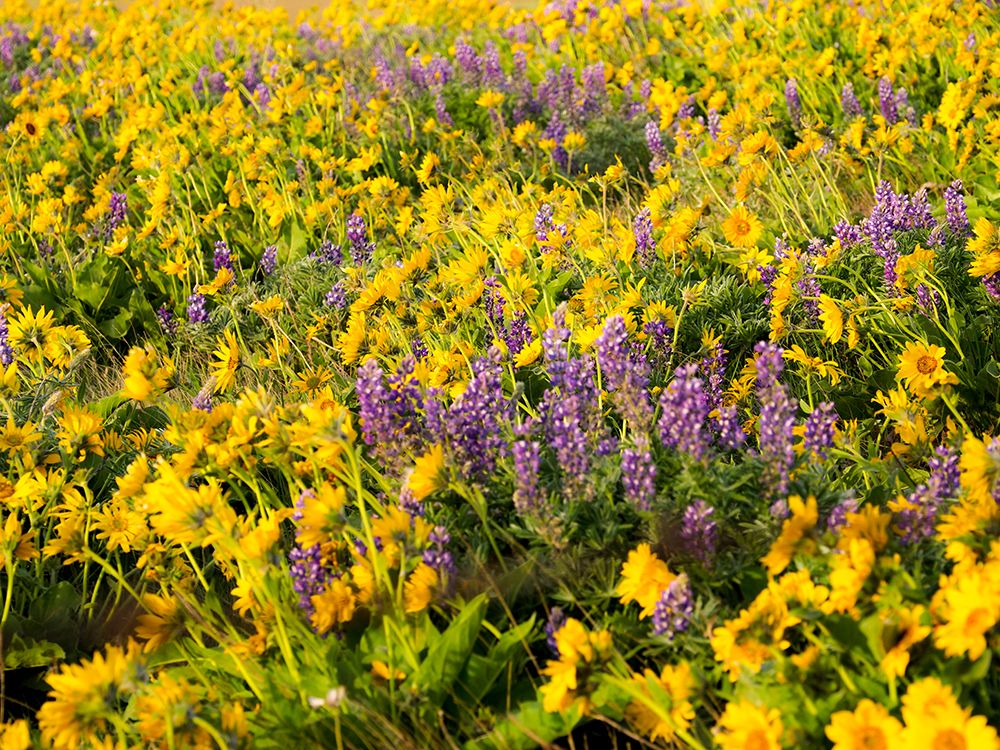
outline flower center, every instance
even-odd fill
[[[855,747],[867,750],[886,750],[887,745],[883,731],[876,727],[864,727],[858,734],[857,741]]]
[[[957,730],[952,728],[948,728],[937,733],[933,742],[933,750],[966,750],[967,744],[963,735]]]
[[[769,750],[770,744],[767,734],[764,730],[758,729],[749,734],[745,746],[746,750]]]
[[[927,355],[922,355],[917,362],[917,370],[922,374],[926,375],[934,372],[937,368],[938,364],[936,359]]]
[[[967,618],[964,630],[967,635],[980,635],[990,628],[992,619],[986,608],[981,607],[972,611]]]
[[[744,235],[749,233],[750,226],[748,222],[744,220],[740,219],[735,222],[734,227],[737,235]]]

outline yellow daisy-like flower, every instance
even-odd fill
[[[943,347],[916,342],[909,342],[900,356],[897,379],[905,382],[906,386],[922,399],[935,396],[937,387],[958,383],[958,377],[944,369],[944,359],[946,351]]]
[[[986,635],[1000,620],[1000,562],[991,562],[984,565],[971,566],[946,580],[932,600],[932,610],[940,622],[934,629],[934,643],[949,656],[966,656],[972,660],[978,659],[987,648]]]
[[[853,711],[840,711],[832,714],[830,725],[826,727],[825,734],[834,744],[833,750],[888,750],[897,746],[903,729],[902,724],[890,715],[884,707],[868,699],[863,699]]]
[[[1000,230],[983,216],[976,223],[974,229],[974,237],[969,241],[966,249],[974,254],[974,258],[969,273],[976,277],[984,277],[1000,271]]]
[[[818,518],[818,508],[816,498],[811,496],[804,502],[800,496],[791,496],[788,501],[790,516],[784,521],[781,532],[773,544],[770,551],[762,560],[770,575],[776,575],[785,569],[790,563],[805,535],[816,525]]]
[[[822,324],[823,328],[824,339],[830,343],[836,343],[842,338],[844,327],[844,320],[842,312],[836,302],[829,295],[822,294],[819,300],[820,320]]]
[[[440,580],[437,571],[425,563],[421,562],[408,578],[404,585],[404,606],[407,613],[419,613],[428,607],[434,596],[435,588]]]
[[[961,707],[950,689],[935,678],[926,678],[910,686],[903,700],[902,716],[906,725],[901,737],[901,747],[911,750],[1000,750],[1000,740],[995,729],[989,726],[985,717],[972,715],[970,710]]]
[[[315,609],[312,618],[312,623],[320,634],[324,634],[336,625],[350,621],[354,614],[356,607],[356,597],[349,585],[342,579],[336,579],[326,586],[323,592],[311,597],[311,601]]]
[[[226,391],[232,385],[236,370],[240,363],[240,353],[238,344],[231,330],[225,330],[224,339],[217,339],[218,346],[213,353],[217,360],[212,365],[211,374],[216,380],[214,392]]]
[[[123,368],[123,374],[124,386],[122,392],[125,397],[138,401],[145,401],[166,389],[174,373],[174,365],[172,359],[164,358],[161,365],[159,354],[149,345],[145,348],[133,347],[126,358]]]
[[[763,231],[763,225],[754,213],[750,212],[743,206],[737,206],[730,214],[723,224],[723,232],[727,242],[736,247],[749,248],[756,245]]]
[[[689,663],[683,662],[676,666],[666,665],[658,677],[654,671],[647,669],[640,675],[633,675],[632,683],[642,695],[642,699],[633,699],[626,710],[626,716],[634,727],[653,742],[660,740],[668,743],[674,740],[677,732],[686,732],[695,715],[693,706],[689,700],[695,689],[695,681]],[[659,697],[660,691],[669,696],[669,706],[663,706]],[[657,687],[656,694],[651,691]]]
[[[416,500],[422,500],[435,491],[445,486],[447,478],[444,474],[444,452],[442,444],[436,444],[428,451],[417,459],[414,467],[407,480],[406,485]]]
[[[616,590],[622,604],[627,604],[636,600],[642,608],[640,618],[651,617],[663,592],[676,577],[669,569],[666,564],[653,553],[648,543],[643,543],[629,553],[627,560],[623,565],[621,571],[622,578]]]
[[[715,730],[717,743],[721,750],[781,750],[781,738],[784,730],[780,711],[758,706],[747,700],[729,703]]]

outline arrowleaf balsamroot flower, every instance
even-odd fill
[[[727,242],[736,247],[743,248],[750,248],[756,245],[763,232],[763,224],[756,215],[741,205],[734,208],[723,224],[723,232]]]
[[[897,375],[897,379],[905,382],[907,388],[920,398],[932,398],[937,395],[939,387],[958,383],[957,376],[944,370],[944,359],[946,351],[943,347],[916,342],[909,342],[900,355]]]

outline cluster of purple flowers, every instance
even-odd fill
[[[324,305],[336,309],[343,309],[347,303],[346,291],[342,282],[337,281],[324,296]]]
[[[109,201],[109,210],[103,221],[103,226],[99,233],[104,242],[111,239],[115,230],[125,222],[127,214],[128,203],[126,193],[112,192]]]
[[[204,323],[208,321],[209,317],[206,305],[206,299],[204,295],[196,293],[187,297],[187,317],[189,322],[193,324]]]
[[[422,557],[423,562],[438,572],[443,579],[454,575],[456,568],[452,553],[446,549],[451,540],[450,535],[445,527],[438,525],[430,533],[428,539],[431,546],[424,550]]]
[[[678,633],[684,632],[687,628],[694,610],[693,596],[689,580],[685,574],[681,574],[670,583],[655,606],[652,621],[652,627],[654,635],[665,636],[671,640]]]
[[[832,508],[827,516],[826,525],[827,529],[835,533],[839,531],[847,522],[847,518],[848,514],[856,513],[859,507],[858,501],[852,496],[846,498]]]
[[[205,95],[206,90],[212,94],[219,96],[230,90],[226,80],[225,74],[219,71],[214,72],[207,66],[202,66],[199,70],[199,72],[195,82],[192,86],[192,91],[196,96],[201,97]]]
[[[790,472],[794,463],[793,432],[795,421],[795,407],[785,387],[778,381],[784,366],[782,350],[770,343],[760,342],[755,346],[756,392],[760,407],[759,423],[760,427],[759,447],[761,456],[765,463],[764,483],[771,498],[780,499],[787,495]]]
[[[834,232],[844,247],[848,248],[864,240],[870,243],[874,252],[884,260],[884,279],[887,289],[895,291],[897,278],[896,265],[899,255],[896,233],[916,230],[934,230],[938,228],[932,216],[926,190],[922,189],[913,195],[895,192],[886,180],[878,185],[875,194],[875,205],[869,216],[856,227],[842,221],[835,226]]]
[[[946,221],[951,232],[954,236],[964,239],[970,235],[970,223],[968,217],[962,180],[954,180],[944,192],[944,196],[946,211]]]
[[[659,421],[659,432],[662,444],[701,461],[707,456],[710,445],[710,436],[705,426],[710,412],[708,396],[702,379],[697,376],[699,365],[690,364],[676,369],[672,380],[660,398],[661,415]]]
[[[559,651],[555,637],[558,631],[562,628],[566,621],[566,617],[563,611],[560,607],[553,607],[550,612],[545,628],[546,636],[546,642],[554,656],[559,657]]]
[[[299,595],[299,606],[307,618],[311,618],[315,610],[312,601],[312,597],[321,593],[332,576],[323,563],[320,545],[316,544],[305,549],[297,542],[289,552],[290,570],[294,591]],[[295,504],[296,510],[292,519],[297,523],[302,521],[305,498],[314,496],[312,490],[303,490]]]
[[[227,244],[224,240],[219,240],[214,243],[213,260],[213,267],[216,272],[223,268],[230,271],[235,271],[231,252]]]
[[[515,356],[532,340],[532,333],[526,314],[522,312],[515,312],[508,325],[505,317],[506,301],[500,291],[500,283],[495,276],[489,276],[484,283],[485,288],[482,297],[482,303],[492,329],[489,333],[491,339],[494,334],[504,342],[511,357]]]
[[[929,476],[926,482],[918,485],[914,489],[906,498],[908,506],[896,514],[896,522],[906,543],[913,543],[933,535],[940,508],[959,491],[959,456],[954,450],[941,445],[928,461]]]
[[[515,477],[515,485],[513,495],[514,506],[519,513],[524,513],[537,508],[541,503],[542,498],[539,483],[541,445],[538,441],[522,438],[514,441],[512,445],[512,455]]]
[[[704,563],[709,562],[715,553],[718,536],[718,528],[714,517],[715,509],[703,500],[699,499],[691,503],[685,510],[682,521],[681,537],[686,551]]]
[[[635,241],[636,253],[642,265],[647,267],[655,260],[657,247],[656,242],[653,237],[653,226],[649,208],[643,208],[636,217],[633,224],[633,233]]]
[[[0,308],[0,365],[6,367],[13,363],[15,358],[15,354],[9,342],[9,327],[5,309]]]
[[[161,305],[156,312],[157,317],[160,324],[161,328],[166,335],[171,336],[175,335],[179,327],[179,324],[172,311],[165,305]]]
[[[333,244],[330,240],[323,240],[318,248],[310,253],[310,257],[318,263],[322,265],[329,265],[335,267],[340,267],[343,262],[343,253],[340,245]]]
[[[653,411],[648,392],[650,368],[645,356],[638,347],[630,346],[623,316],[613,316],[607,320],[601,334],[596,341],[598,363],[601,369],[604,387],[609,391],[620,414],[631,423],[632,430],[637,439],[644,443],[652,420]]]
[[[798,90],[796,78],[789,78],[786,82],[784,93],[788,112],[793,128],[797,130],[801,127],[802,110],[801,101]]]
[[[454,401],[445,418],[444,435],[448,442],[451,454],[463,476],[469,479],[479,479],[493,471],[496,461],[506,444],[501,433],[501,421],[506,415],[507,410],[502,388],[501,353],[493,346],[485,356],[475,361],[472,366],[473,376],[465,391]]]
[[[656,495],[656,483],[657,469],[651,451],[646,447],[640,447],[636,449],[630,448],[623,449],[621,456],[621,476],[626,500],[640,510],[649,510]]]
[[[863,111],[857,97],[852,83],[848,82],[844,86],[841,93],[841,102],[844,115],[847,119],[852,120],[863,115]]]
[[[427,394],[427,399],[413,376],[415,361],[412,357],[405,357],[399,364],[397,372],[386,377],[375,359],[369,359],[358,370],[356,384],[363,438],[366,444],[373,447],[378,455],[391,466],[402,456],[418,453],[425,442],[430,431],[423,424],[433,394]]]
[[[839,417],[832,402],[822,402],[805,419],[804,448],[823,460],[826,456],[828,449],[833,445],[835,434],[836,423]]]
[[[646,142],[652,158],[649,164],[650,172],[654,172],[666,162],[666,150],[662,140],[661,133],[657,122],[650,120],[645,127],[645,132]]]
[[[553,448],[562,474],[564,492],[569,496],[588,493],[587,475],[593,446],[597,444],[600,452],[603,436],[603,421],[598,406],[599,399],[594,378],[594,361],[588,357],[570,358],[568,350],[569,329],[565,325],[566,306],[562,303],[554,313],[554,325],[543,334],[542,341],[543,354],[551,385],[543,398],[540,409],[549,444]]]
[[[346,223],[346,233],[347,239],[350,244],[350,250],[352,261],[355,265],[361,265],[370,259],[375,249],[375,242],[369,242],[365,220],[360,214],[355,213],[349,216]]]
[[[277,268],[277,245],[267,245],[264,249],[261,259],[259,263],[259,267],[264,276],[269,276],[273,274]]]
[[[192,401],[191,409],[198,410],[210,413],[213,409],[212,392],[211,382],[205,384],[196,395]]]

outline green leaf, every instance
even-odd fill
[[[24,668],[48,666],[64,658],[65,653],[62,647],[50,641],[24,638],[16,634],[4,643],[4,670]]]
[[[575,707],[560,713],[550,713],[545,711],[540,702],[534,701],[522,705],[520,710],[499,722],[490,733],[474,740],[470,740],[463,745],[463,750],[528,750],[553,741],[570,733],[582,718],[579,708]]]
[[[461,698],[468,696],[473,702],[480,702],[487,694],[492,686],[514,660],[518,649],[524,650],[527,639],[535,625],[535,617],[533,614],[529,620],[503,633],[487,655],[474,654],[470,658],[458,682],[457,691]]]
[[[433,705],[439,705],[467,662],[475,644],[488,604],[487,595],[480,595],[467,604],[428,652],[420,666],[406,681],[404,687],[422,692],[431,699]]]

